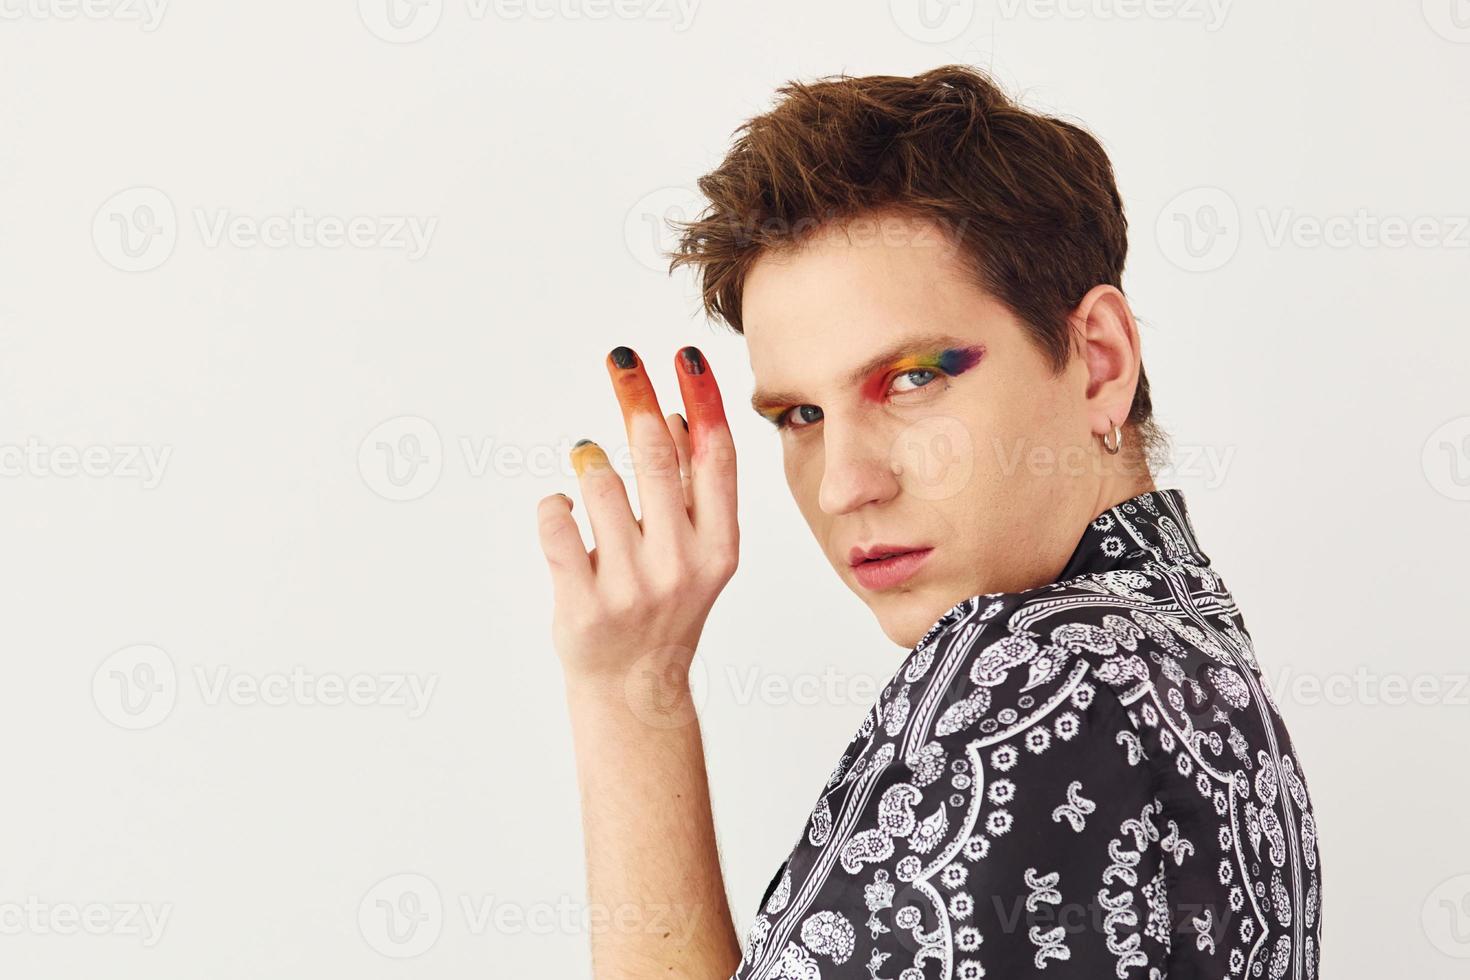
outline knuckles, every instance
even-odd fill
[[[566,613],[570,629],[586,637],[605,630],[634,631],[688,617],[697,608],[711,606],[737,566],[738,558],[732,548],[693,554],[679,551],[660,556],[655,565],[599,576],[592,591],[570,603]]]
[[[679,463],[677,448],[671,443],[635,447],[633,451],[634,465],[637,470],[656,476],[678,475]]]
[[[593,506],[594,502],[610,504],[622,499],[626,499],[626,493],[621,478],[611,471],[596,470],[588,472],[584,478],[583,495],[589,500],[588,507]]]
[[[739,557],[737,546],[716,546],[711,552],[706,565],[709,575],[722,583],[728,581],[738,569]]]

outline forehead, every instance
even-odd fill
[[[1006,311],[973,280],[954,243],[930,222],[904,217],[881,225],[821,228],[799,248],[761,254],[748,273],[742,294],[742,320],[753,372],[758,390],[817,393],[850,382],[852,373],[876,354],[906,340],[926,347],[947,336],[971,344],[986,335],[986,325]]]

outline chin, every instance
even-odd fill
[[[880,619],[880,624],[886,636],[899,647],[905,650],[912,650],[923,636],[933,621],[927,621],[924,626],[916,626],[913,621],[907,621],[897,622]]]
[[[956,603],[971,593],[962,593],[956,598],[949,598],[955,589],[943,586],[947,576],[940,575],[931,581],[914,585],[910,590],[897,589],[874,592],[862,588],[848,571],[844,578],[846,584],[868,607],[875,617],[882,632],[896,645],[907,650],[912,650],[939,618]]]
[[[906,594],[899,596],[885,597],[885,601],[871,605],[882,631],[893,643],[905,649],[912,649],[945,610],[932,611],[932,603],[920,594]]]

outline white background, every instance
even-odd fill
[[[698,343],[723,385],[741,453],[742,569],[714,609],[698,662],[712,789],[731,899],[741,932],[868,702],[902,656],[824,562],[785,492],[776,439],[742,404],[752,387],[741,338],[699,317],[692,277],[664,274],[657,222],[691,213],[694,180],[720,161],[732,131],[789,78],[919,71],[953,61],[985,66],[1032,107],[1075,118],[1099,135],[1114,160],[1132,227],[1128,277],[1159,417],[1181,452],[1158,484],[1184,489],[1203,545],[1236,593],[1287,714],[1319,813],[1325,873],[1325,977],[1462,977],[1470,958],[1470,860],[1463,758],[1470,724],[1465,612],[1470,534],[1470,353],[1463,296],[1470,271],[1470,7],[1462,0],[1377,4],[1092,0],[935,4],[926,22],[913,3],[722,2],[609,5],[427,0],[394,23],[379,0],[208,2],[0,0],[0,606],[5,619],[0,714],[0,974],[19,977],[586,977],[580,821],[560,673],[549,640],[550,592],[532,521],[539,497],[575,488],[565,451],[580,436],[624,445],[603,355],[626,343],[650,361],[666,410],[677,410],[673,351]],[[361,684],[362,705],[251,693],[292,673]],[[413,938],[385,935],[382,901],[409,910],[423,914]],[[247,234],[296,212],[307,229],[265,245]],[[356,217],[359,241],[328,248],[314,234]],[[392,686],[406,674],[435,685],[417,708]],[[417,250],[394,228],[415,222],[429,234]],[[168,915],[159,936],[128,905]]]

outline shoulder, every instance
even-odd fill
[[[1200,700],[1238,702],[1245,696],[1240,670],[1256,671],[1253,647],[1234,602],[1213,569],[1146,563],[1133,567],[1090,572],[1024,591],[969,596],[946,611],[914,648],[900,674],[926,669],[930,664],[950,664],[948,684],[987,689],[991,714],[1009,708],[1024,710],[1020,699],[1039,700],[1077,682],[1084,674],[1127,702],[1147,686],[1163,690],[1185,687]],[[981,721],[980,712],[966,721]]]
[[[1120,571],[1081,576],[1023,592],[994,593],[969,597],[945,612],[915,648],[894,680],[914,682],[923,677],[928,687],[941,686],[947,707],[936,716],[934,735],[943,736],[966,729],[988,735],[1067,701],[1093,701],[1099,686],[1116,697],[1149,680],[1159,668],[1146,655],[1150,634],[1161,629],[1133,597],[1151,585],[1142,572]]]

